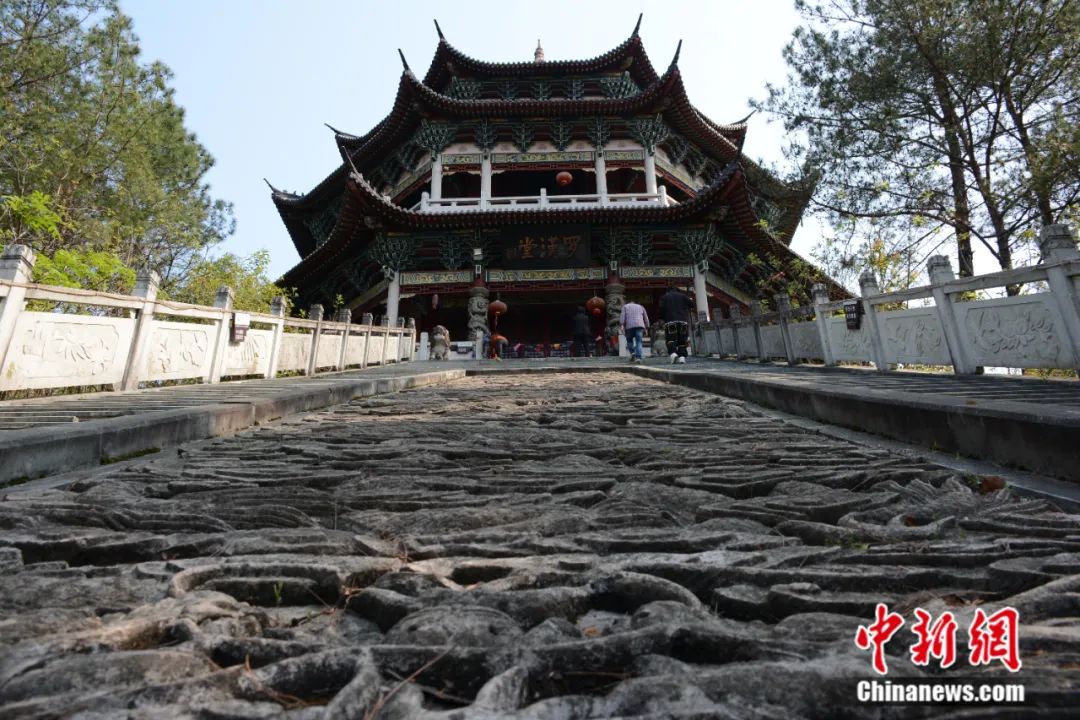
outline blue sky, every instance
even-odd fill
[[[780,53],[799,21],[790,0],[668,2],[642,4],[584,1],[431,2],[426,0],[353,2],[256,0],[121,0],[121,9],[133,18],[144,61],[161,60],[173,70],[177,102],[186,109],[186,125],[217,160],[207,179],[215,196],[233,202],[238,230],[219,250],[247,254],[264,247],[270,251],[274,278],[300,260],[271,201],[264,177],[281,189],[306,193],[341,162],[330,132],[323,123],[357,134],[365,133],[389,111],[402,69],[397,53],[399,47],[418,76],[426,72],[438,39],[431,19],[437,18],[450,43],[471,56],[490,61],[530,60],[539,38],[549,60],[584,58],[599,55],[627,39],[640,12],[644,13],[640,34],[654,66],[666,68],[680,39],[684,42],[679,64],[692,102],[715,121],[731,122],[747,115],[749,97],[763,97],[766,82],[781,83],[787,73]],[[781,162],[782,129],[759,115],[751,119],[745,150],[750,157],[768,162]],[[793,247],[805,255],[818,237],[817,225],[808,223],[798,231]]]

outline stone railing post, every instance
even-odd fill
[[[859,277],[861,300],[863,307],[863,321],[865,330],[869,335],[871,342],[871,358],[879,372],[886,372],[890,369],[886,359],[883,341],[878,321],[877,312],[871,300],[874,296],[881,295],[876,277],[872,270],[866,270]]]
[[[314,304],[310,306],[308,315],[309,319],[315,321],[317,324],[313,331],[310,347],[308,366],[306,370],[306,375],[310,377],[314,375],[318,366],[317,357],[318,349],[321,338],[324,309],[322,304]]]
[[[361,364],[361,369],[368,367],[369,361],[373,321],[374,319],[372,313],[363,313],[361,323],[364,327],[364,336],[365,340],[364,351]]]
[[[347,348],[350,336],[351,316],[351,311],[344,308],[338,310],[335,314],[335,322],[343,324],[341,345],[336,369],[340,371],[346,369]]]
[[[140,379],[140,374],[146,364],[146,354],[153,332],[153,322],[160,277],[158,273],[150,269],[138,274],[132,295],[143,299],[144,303],[138,314],[122,381],[118,390],[137,390]]]
[[[751,317],[753,333],[756,347],[757,359],[760,361],[764,360],[764,355],[760,324],[761,308],[760,301],[755,299],[751,301],[750,307],[751,311]]]
[[[233,290],[227,286],[223,286],[218,289],[213,306],[221,310],[221,316],[218,322],[216,343],[212,360],[209,381],[211,383],[219,383],[222,375],[226,352],[230,339],[230,328],[234,298]]]
[[[963,335],[958,322],[953,301],[945,291],[944,284],[955,279],[949,258],[942,255],[929,257],[927,267],[938,317],[956,374],[972,374],[976,372],[974,363],[970,361]]]
[[[1047,280],[1052,297],[1063,319],[1064,329],[1073,351],[1073,368],[1080,366],[1080,274],[1070,278],[1062,264],[1071,261],[1080,261],[1080,254],[1075,237],[1068,226],[1063,224],[1055,224],[1042,227],[1038,240],[1043,264],[1051,264],[1047,269]]]
[[[741,360],[745,359],[745,355],[742,351],[740,346],[739,331],[739,325],[741,320],[742,314],[740,306],[734,305],[731,309],[731,317],[734,354],[737,360]]]
[[[785,293],[777,293],[774,297],[780,316],[780,329],[788,365],[793,366],[797,364],[794,347],[791,338],[789,324],[789,320],[792,310],[791,305],[790,296]]]
[[[407,335],[407,351],[405,354],[406,361],[412,361],[415,359],[416,347],[416,325],[415,318],[410,317],[406,323]]]
[[[388,316],[384,315],[381,318],[381,327],[383,327],[383,349],[381,362],[381,366],[385,367],[388,363],[390,354],[390,344],[389,340],[391,335],[390,320]]]
[[[8,354],[14,338],[14,332],[18,318],[25,306],[26,284],[30,283],[36,258],[34,251],[27,245],[12,245],[5,248],[0,259],[0,279],[14,284],[7,288],[7,293],[0,303],[0,369],[5,368]]]
[[[273,325],[269,362],[265,378],[276,378],[280,356],[280,352],[283,341],[286,304],[284,296],[276,296],[271,302],[269,313],[277,319]]]
[[[833,367],[836,363],[831,347],[828,326],[829,318],[824,307],[829,301],[827,287],[821,283],[817,283],[812,286],[813,301],[815,312],[815,321],[819,334],[822,349],[824,364]]]

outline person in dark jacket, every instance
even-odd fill
[[[670,286],[668,290],[662,297],[660,301],[661,316],[665,324],[664,329],[670,359],[672,363],[686,363],[690,310],[695,306],[693,301],[690,297],[675,286]]]
[[[585,307],[579,306],[573,319],[573,338],[574,354],[579,357],[588,357],[589,340],[592,334],[591,329],[591,322]]]

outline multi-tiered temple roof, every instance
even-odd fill
[[[427,73],[419,79],[405,63],[393,107],[385,118],[363,136],[333,131],[344,162],[312,191],[299,195],[273,190],[274,201],[302,259],[282,280],[311,302],[343,294],[348,299],[370,290],[389,260],[375,245],[390,237],[410,237],[409,258],[393,270],[454,270],[468,264],[468,256],[447,252],[447,237],[467,238],[454,246],[471,247],[500,228],[585,225],[604,242],[594,244],[594,264],[606,267],[620,252],[616,237],[645,233],[651,242],[635,259],[664,263],[701,261],[687,256],[681,233],[687,228],[706,228],[715,241],[706,250],[710,277],[739,297],[759,296],[776,278],[799,279],[808,294],[810,281],[827,280],[799,259],[788,247],[812,191],[808,184],[782,182],[743,155],[746,120],[724,125],[711,120],[689,102],[678,65],[679,51],[662,75],[653,68],[636,29],[624,43],[596,58],[574,61],[545,61],[539,48],[534,62],[492,63],[475,60],[452,46],[439,29],[439,43]],[[572,196],[561,197],[556,187],[514,192],[492,190],[492,177],[512,188],[524,188],[542,172],[547,178],[562,170],[577,172]],[[830,282],[835,295],[844,292]]]

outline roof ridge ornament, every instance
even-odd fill
[[[681,52],[682,42],[683,42],[681,38],[678,43],[676,51],[672,60],[669,67],[675,67],[678,63]]]
[[[433,19],[437,32],[438,36],[440,40],[445,42],[446,39],[437,20],[438,19]]]
[[[408,64],[402,51],[399,47],[398,49],[399,56],[403,65],[404,71],[412,76],[412,71]]]
[[[534,63],[540,63],[545,61],[545,56],[543,48],[542,49],[540,38],[537,42],[537,47],[534,53]]]
[[[638,36],[641,23],[642,22],[643,12],[638,14],[639,16],[630,37],[634,37]]]
[[[757,110],[755,107],[751,112],[741,119],[734,122],[733,125],[742,125],[746,124],[751,117],[756,114]]]
[[[338,136],[346,138],[359,139],[361,136],[346,132],[340,130],[329,124],[324,122],[324,125]]]

